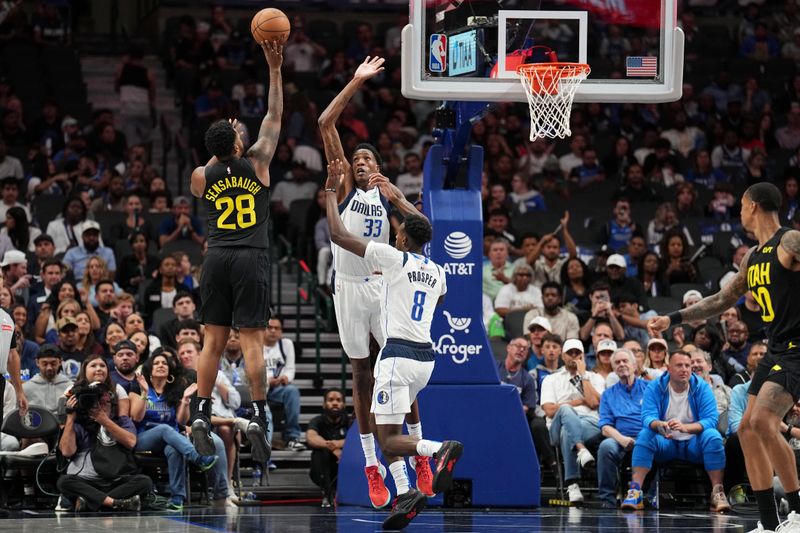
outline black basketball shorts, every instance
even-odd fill
[[[759,363],[754,373],[748,393],[756,396],[765,382],[773,382],[779,385],[792,395],[795,402],[800,401],[800,353],[794,351],[775,355],[768,352],[765,356]]]
[[[268,250],[260,248],[236,247],[211,247],[203,262],[200,284],[201,307],[199,313],[200,321],[205,324],[246,328],[265,328],[269,318],[269,263]]]

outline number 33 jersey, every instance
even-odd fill
[[[206,186],[202,197],[208,214],[208,247],[237,247],[268,248],[269,188],[262,185],[256,174],[254,167],[247,157],[218,162],[205,168]]]
[[[439,298],[447,293],[446,276],[443,269],[428,258],[409,252],[402,252],[388,245],[371,242],[367,245],[365,257],[378,264],[383,273],[383,294],[381,300],[381,314],[382,326],[386,339],[396,339],[431,344],[430,332],[432,320]]]
[[[761,247],[753,250],[746,266],[748,288],[761,309],[761,317],[767,328],[770,352],[774,354],[790,351],[797,352],[800,345],[800,273],[786,269],[780,262],[777,253],[783,235],[790,230],[782,227]]]
[[[339,206],[339,214],[344,226],[348,231],[366,242],[370,241],[379,243],[388,244],[390,235],[390,228],[388,216],[389,208],[387,199],[381,195],[379,189],[375,187],[366,192],[355,187]],[[354,281],[354,278],[363,278],[371,276],[376,272],[380,272],[381,268],[372,261],[358,256],[332,243],[333,263],[334,275],[341,280]]]

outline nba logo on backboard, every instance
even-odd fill
[[[447,36],[443,34],[432,34],[430,38],[429,72],[443,73],[446,71],[447,45]]]

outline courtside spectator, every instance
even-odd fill
[[[691,355],[682,351],[676,351],[670,356],[668,372],[646,388],[642,406],[642,430],[637,437],[632,457],[633,477],[627,495],[621,507],[625,509],[643,509],[642,485],[654,462],[664,463],[678,458],[703,465],[712,483],[711,505],[712,511],[721,512],[730,509],[723,487],[725,459],[722,437],[717,430],[718,416],[714,395],[709,385],[691,372]]]
[[[725,436],[728,426],[728,414],[730,402],[731,390],[722,380],[718,375],[711,373],[712,367],[711,357],[709,353],[699,349],[695,349],[690,352],[691,356],[691,364],[693,374],[705,381],[711,388],[716,402],[719,421],[717,427],[721,435]]]
[[[542,389],[542,381],[549,375],[558,371],[561,365],[561,355],[563,342],[560,336],[551,333],[547,333],[542,337],[541,348],[542,362],[537,364],[534,368],[529,370],[529,374],[536,380],[537,389],[537,395]]]
[[[635,376],[649,382],[661,376],[663,372],[646,366],[647,361],[645,353],[638,341],[632,340],[628,340],[623,343],[622,347],[631,351],[634,356],[636,365],[634,371]],[[612,372],[606,379],[606,387],[607,389],[618,383],[619,379],[616,373]]]
[[[268,401],[282,404],[286,415],[286,425],[283,435],[287,450],[301,451],[306,449],[305,445],[299,440],[301,431],[299,422],[300,408],[300,395],[299,390],[292,382],[295,376],[295,349],[292,340],[282,337],[282,319],[274,316],[269,319],[266,331],[263,349],[269,390],[267,397]]]
[[[336,493],[338,476],[338,465],[344,446],[346,434],[352,422],[351,416],[346,412],[344,393],[338,389],[328,389],[323,397],[323,414],[310,419],[306,433],[306,441],[311,451],[311,466],[309,474],[313,482],[321,489],[323,494],[322,508],[330,507]]]
[[[141,400],[135,400],[132,406],[131,416],[136,424],[138,435],[135,450],[164,454],[168,465],[170,498],[166,505],[167,510],[181,511],[186,497],[186,474],[185,461],[188,460],[195,464],[203,471],[208,471],[226,457],[199,455],[187,437],[179,432],[179,428],[188,422],[190,397],[196,392],[196,383],[184,388],[183,381],[177,379],[180,375],[176,364],[162,354],[150,357],[143,365],[141,372],[137,377],[141,391]],[[220,439],[212,433],[212,438]]]
[[[536,317],[528,326],[528,338],[530,342],[530,352],[526,367],[529,371],[543,362],[541,355],[542,344],[544,336],[550,333],[552,328],[546,317]]]
[[[617,508],[616,497],[619,479],[618,473],[625,457],[632,452],[637,437],[642,428],[642,402],[648,383],[636,375],[636,366],[634,354],[629,349],[621,348],[614,352],[611,358],[613,373],[617,378],[617,383],[604,391],[600,400],[600,411],[599,425],[604,438],[597,451],[598,495],[603,508]]]
[[[97,412],[89,419],[77,409],[79,397],[74,395],[68,398],[66,404],[68,414],[59,442],[60,454],[69,460],[66,472],[58,480],[58,489],[65,496],[75,500],[74,511],[98,511],[102,507],[125,512],[141,510],[141,498],[152,491],[152,482],[149,477],[136,473],[138,469],[131,453],[137,443],[136,428],[127,413],[121,412],[115,384],[111,380],[101,357],[83,364],[76,384],[85,386],[98,381],[102,394]],[[105,373],[103,379],[98,380],[96,371],[90,382],[86,367],[92,363],[102,366]],[[96,446],[95,441],[101,439],[104,434],[103,446]],[[111,447],[116,448],[116,453],[111,453]]]
[[[613,373],[613,367],[611,363],[611,357],[618,347],[616,342],[611,339],[602,338],[595,347],[596,363],[592,370],[595,373],[601,376],[605,383],[609,375]]]
[[[55,346],[51,344],[44,344],[35,358],[39,373],[29,380],[23,383],[23,389],[30,405],[34,405],[43,407],[54,415],[58,415],[59,400],[72,385],[73,381],[60,371],[62,362],[61,351]]]
[[[132,341],[124,339],[113,345],[113,356],[114,368],[111,372],[111,378],[114,383],[121,386],[129,393],[140,393],[139,385],[136,376],[136,369],[139,363],[139,359],[136,346]]]
[[[551,446],[545,418],[545,414],[539,404],[536,380],[524,369],[524,365],[528,350],[528,341],[523,337],[518,337],[510,342],[507,347],[507,354],[505,360],[498,362],[497,370],[501,382],[515,386],[520,395],[523,410],[529,423],[532,436],[540,463],[544,466],[552,470],[557,466],[554,451]]]
[[[579,468],[585,468],[596,461],[585,445],[586,442],[597,437],[600,433],[598,426],[598,408],[605,385],[604,380],[596,374],[587,370],[582,342],[577,339],[569,339],[564,343],[562,356],[565,366],[559,371],[546,377],[542,383],[541,398],[541,405],[548,418],[551,441],[560,446],[564,465],[564,477],[571,503],[583,502],[583,497],[579,483],[581,477]]]

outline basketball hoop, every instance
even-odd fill
[[[564,138],[571,135],[570,124],[571,109],[574,95],[581,82],[585,80],[590,72],[590,65],[579,63],[536,63],[520,65],[516,69],[528,100],[531,117],[530,141],[540,138]]]

